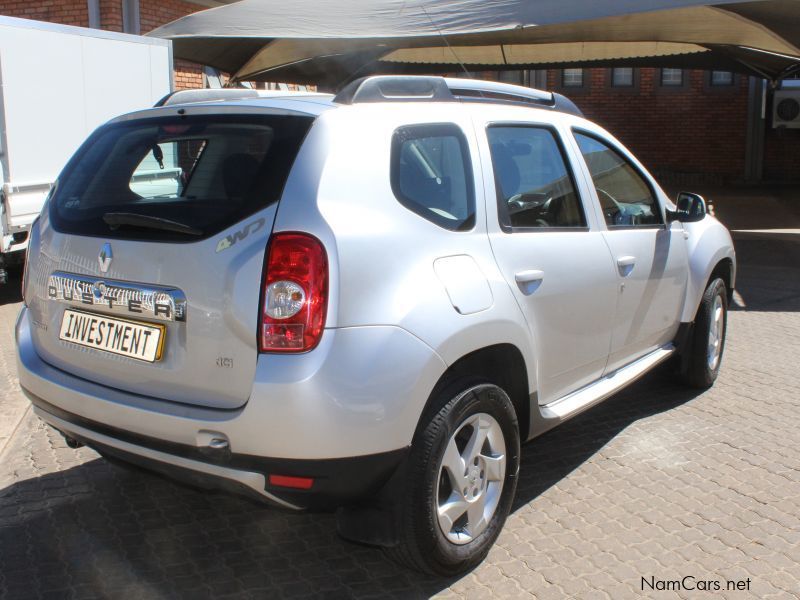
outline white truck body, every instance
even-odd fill
[[[27,232],[40,211],[51,186],[66,162],[94,129],[114,116],[151,106],[172,90],[172,49],[170,41],[146,37],[0,16],[0,269],[12,260],[11,253],[23,251],[27,246]]]

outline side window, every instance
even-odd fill
[[[395,131],[392,143],[391,172],[391,183],[394,194],[402,205],[424,218],[443,228],[456,231],[471,230],[475,222],[474,183],[466,138],[456,124],[427,124],[402,127]]]
[[[607,144],[592,136],[575,132],[575,137],[592,177],[607,225],[612,226],[643,226],[660,225],[663,221],[658,203],[650,186],[628,160]]]
[[[553,130],[543,127],[507,125],[489,126],[488,135],[497,190],[500,221],[502,226],[516,228],[578,228],[586,226],[585,216],[561,147]]]

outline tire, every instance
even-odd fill
[[[517,483],[520,449],[519,430],[515,410],[506,392],[491,383],[461,383],[440,393],[417,430],[409,457],[404,497],[399,500],[400,518],[399,545],[384,549],[390,557],[410,567],[433,575],[449,577],[462,573],[475,567],[484,559],[500,533],[512,505]],[[439,506],[445,506],[447,516],[440,525]],[[477,450],[475,439],[485,439]],[[467,456],[474,457],[467,466]],[[463,473],[453,473],[463,467]]]
[[[724,350],[728,307],[726,286],[722,279],[716,278],[709,283],[704,293],[693,325],[692,332],[682,363],[681,376],[686,384],[699,389],[707,389],[713,385],[718,375]]]

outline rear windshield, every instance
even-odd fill
[[[56,229],[65,233],[113,238],[142,239],[165,241],[192,241],[215,234],[279,199],[292,165],[313,118],[296,116],[199,115],[141,120],[114,124],[101,128],[87,140],[62,174],[50,202],[50,217]]]

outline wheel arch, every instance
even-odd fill
[[[709,284],[716,278],[721,278],[725,284],[726,288],[726,298],[729,305],[732,300],[735,278],[735,264],[733,258],[728,256],[722,255],[715,258],[708,267],[707,272],[700,275],[699,277],[693,276],[691,299],[691,303],[685,306],[682,322],[693,323],[695,320],[704,293]]]
[[[709,282],[715,277],[721,277],[726,284],[729,303],[732,298],[736,277],[736,258],[732,240],[728,230],[713,217],[707,217],[701,221],[694,223],[684,223],[688,236],[689,270],[685,302],[681,316],[681,322],[693,323],[704,292]]]
[[[525,357],[516,345],[509,343],[498,343],[474,350],[464,355],[450,365],[438,380],[427,400],[416,429],[415,437],[436,407],[434,405],[438,397],[449,388],[469,380],[489,382],[502,388],[509,396],[516,411],[521,442],[527,440],[530,428],[531,400]]]
[[[717,278],[721,278],[725,284],[727,299],[729,305],[732,300],[734,288],[734,266],[733,261],[730,257],[726,257],[720,260],[719,260],[712,270],[706,282],[706,288],[710,282]]]

